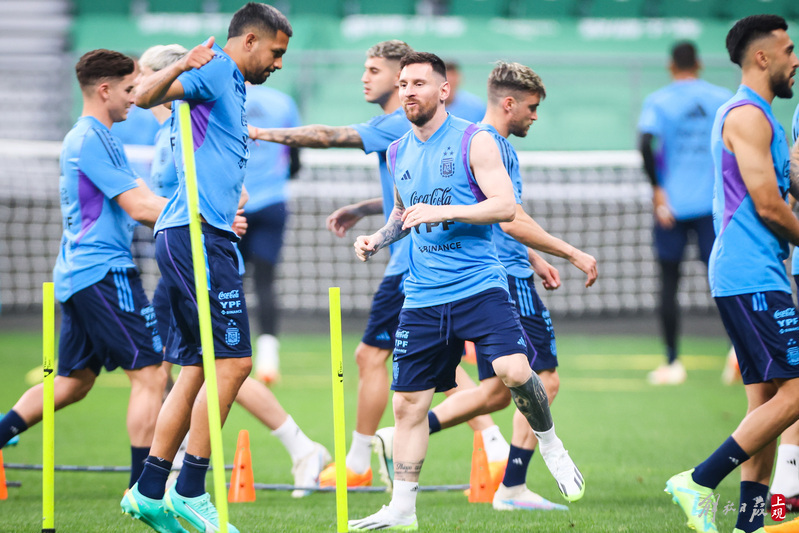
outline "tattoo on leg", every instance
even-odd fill
[[[549,406],[548,397],[544,386],[537,374],[533,372],[529,380],[520,386],[516,387],[510,387],[512,397],[519,411],[523,414],[534,431],[539,432],[547,431],[553,427],[553,423]]]
[[[394,465],[395,479],[402,481],[418,482],[420,473],[424,460],[416,462],[395,462]]]

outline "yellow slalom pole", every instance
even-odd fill
[[[222,533],[228,533],[228,515],[227,494],[225,482],[225,468],[221,430],[221,420],[215,362],[212,327],[211,322],[207,272],[199,209],[199,198],[189,104],[184,102],[179,105],[179,122],[182,152],[188,200],[189,222],[196,297],[200,329],[204,374],[207,397],[210,439],[215,501],[219,519],[219,528]]]
[[[346,453],[344,407],[343,367],[340,293],[340,287],[330,287],[329,293],[330,332],[331,340],[332,382],[334,423],[334,448],[336,471],[337,532],[342,533],[348,531],[347,477],[346,472]]]
[[[43,533],[55,533],[54,510],[55,503],[54,494],[54,380],[55,376],[54,365],[54,310],[55,306],[54,297],[54,284],[46,281],[43,285],[43,399],[42,437],[43,441],[42,500],[43,521],[42,528]]]

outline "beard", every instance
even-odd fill
[[[774,93],[776,97],[787,99],[793,98],[793,91],[791,85],[791,76],[785,76],[784,78],[776,79],[772,77],[770,81],[771,88]]]
[[[509,130],[509,134],[522,138],[527,136],[529,129],[533,124],[525,125],[520,122],[518,123],[514,123],[510,124]]]
[[[245,81],[246,81],[254,85],[260,85],[264,83],[271,73],[272,71],[267,70],[249,74],[245,77]]]
[[[406,116],[411,123],[418,127],[422,127],[432,119],[436,112],[437,108],[437,104],[435,104],[425,107],[421,102],[415,101],[416,106],[413,111],[409,112],[407,108],[403,106]]]

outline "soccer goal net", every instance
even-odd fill
[[[545,257],[559,269],[563,285],[557,291],[539,291],[552,313],[570,315],[636,313],[656,309],[659,277],[652,250],[651,190],[643,174],[637,152],[528,152],[519,154],[524,185],[524,209],[551,233],[598,258],[599,279],[593,287],[586,289],[584,274],[562,259]],[[290,181],[290,217],[279,269],[278,288],[282,308],[288,311],[314,312],[327,310],[328,286],[341,286],[342,309],[346,312],[368,311],[371,298],[382,277],[388,254],[377,254],[371,262],[363,265],[354,255],[352,243],[358,234],[373,232],[384,224],[380,215],[362,220],[345,239],[338,238],[325,229],[325,218],[338,207],[380,195],[376,157],[352,150],[303,150],[303,167],[297,179]],[[60,142],[2,140],[0,146],[0,301],[4,313],[34,311],[41,302],[41,283],[50,279],[60,240],[59,169]],[[706,310],[712,307],[704,266],[698,261],[694,243],[683,266],[679,298],[684,310]],[[153,289],[158,276],[150,230],[141,227],[133,249],[148,291]],[[147,168],[152,151],[146,147],[128,147],[129,158],[137,168]],[[257,304],[254,294],[249,294],[249,304]]]

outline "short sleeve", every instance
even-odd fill
[[[793,116],[792,127],[792,144],[797,142],[797,139],[799,139],[799,107],[798,105]]]
[[[637,126],[639,133],[644,134],[651,134],[657,136],[662,134],[658,110],[649,97],[644,102]]]
[[[392,142],[402,137],[410,128],[404,114],[400,115],[393,112],[392,114],[375,117],[367,122],[350,126],[359,133],[364,147],[364,152],[368,154],[374,152],[384,152]]]
[[[215,100],[230,88],[233,78],[230,73],[230,67],[228,59],[217,54],[212,60],[198,69],[193,69],[180,74],[177,79],[183,87],[185,100],[206,101]]]
[[[79,170],[90,179],[95,186],[108,198],[113,198],[138,186],[136,182],[137,177],[131,169],[124,153],[118,143],[109,132],[94,129],[86,135],[80,154],[78,165]]]

